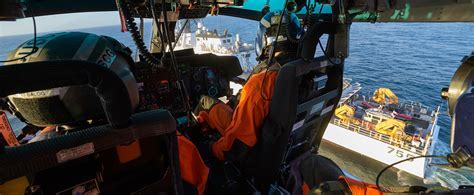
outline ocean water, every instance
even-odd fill
[[[403,100],[409,100],[418,101],[430,107],[442,106],[438,125],[440,126],[440,139],[436,146],[436,154],[445,154],[449,153],[450,119],[446,111],[446,102],[441,99],[439,94],[442,87],[448,86],[452,76],[459,65],[462,57],[474,51],[473,39],[474,41],[474,23],[378,23],[374,24],[364,23],[354,23],[351,29],[351,36],[350,55],[346,62],[344,75],[363,85],[362,93],[368,94],[380,87],[387,87],[391,89]],[[344,169],[363,180],[374,182],[376,174],[385,166],[329,143],[323,143],[321,153],[331,158]],[[442,169],[433,169],[432,176],[422,181],[400,172],[390,171],[382,178],[382,184],[391,185],[402,185],[407,183],[430,184],[439,183],[448,187],[456,187],[462,184],[474,184],[474,174],[466,171],[454,171]],[[204,23],[208,29],[216,29],[220,32],[227,28],[231,34],[239,33],[244,42],[253,43],[258,22],[228,17],[221,16],[205,18]],[[89,32],[114,37],[134,50],[134,45],[128,33],[120,33],[120,26],[106,26],[98,28],[79,29],[75,31]],[[8,53],[17,46],[31,37],[31,35],[19,35],[21,36],[0,37],[0,59],[5,59]],[[151,39],[148,33],[145,37],[146,44]],[[145,32],[149,32],[150,23],[146,23],[146,28]]]

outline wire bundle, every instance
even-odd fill
[[[159,68],[163,68],[163,67],[160,61],[151,54],[147,48],[139,31],[134,19],[131,14],[132,13],[132,9],[130,4],[129,3],[125,3],[124,0],[117,0],[117,4],[125,19],[125,21],[127,28],[130,32],[132,38],[136,45],[138,50],[143,57],[145,61],[146,62],[154,67]]]

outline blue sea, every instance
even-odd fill
[[[346,62],[345,71],[345,77],[352,78],[353,81],[361,83],[363,87],[362,92],[367,95],[380,87],[388,87],[398,95],[400,99],[417,101],[433,108],[441,105],[441,111],[439,123],[440,129],[440,140],[436,146],[436,154],[446,154],[451,151],[449,147],[450,131],[450,120],[446,110],[446,102],[440,98],[440,91],[442,87],[447,87],[463,56],[467,55],[474,51],[474,23],[378,23],[374,24],[366,23],[354,23],[351,30],[350,55]],[[325,143],[320,152],[330,157],[344,169],[361,179],[373,182],[376,175],[384,166],[347,151],[331,144]],[[421,183],[434,184],[438,183],[448,187],[456,187],[462,184],[474,184],[474,173],[463,171],[452,171],[438,168],[434,170],[432,176],[422,181],[395,171],[388,172],[382,180],[382,184],[397,185],[416,182]],[[253,43],[258,23],[254,21],[219,16],[205,18],[204,23],[208,29],[216,29],[220,32],[227,28],[231,34],[240,34],[244,42]],[[120,26],[106,26],[97,28],[79,29],[74,31],[89,32],[114,37],[133,49],[135,48],[129,34],[120,32]],[[18,35],[20,36],[0,37],[0,59],[5,59],[8,53],[17,46],[31,37],[31,35]],[[149,42],[151,35],[145,35],[145,42]],[[150,28],[150,23],[146,23],[146,33]]]

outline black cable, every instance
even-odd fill
[[[274,42],[272,43],[272,47],[270,52],[267,66],[265,72],[264,77],[262,81],[260,92],[261,97],[266,101],[271,101],[272,98],[268,98],[263,95],[263,87],[266,80],[267,75],[268,71],[269,68],[272,63],[275,54],[275,50],[278,40],[278,38],[280,34],[282,21],[283,21],[283,18],[286,13],[287,6],[288,4],[288,0],[285,0],[284,9],[283,7],[282,13],[279,19],[280,19],[279,22],[277,29],[276,38]]]
[[[310,22],[309,20],[308,24],[304,24],[307,25],[307,29],[310,29],[312,27],[313,23],[319,22],[318,21],[320,16],[321,16],[323,8],[324,7],[323,4],[319,4],[321,5],[318,13],[315,17],[316,18],[309,17]],[[304,40],[308,34],[309,33],[305,33],[301,39],[303,42]],[[315,8],[317,4],[315,1]]]
[[[272,44],[272,50],[270,51],[269,62],[271,64],[273,60],[275,54],[275,50],[278,40],[279,36],[281,32],[281,26],[283,19],[283,18],[286,13],[287,6],[288,2],[288,0],[285,0],[285,4],[281,15],[279,19],[280,19],[277,27],[276,37],[274,42]]]
[[[152,55],[147,48],[140,33],[133,17],[132,16],[132,9],[130,4],[124,2],[124,0],[116,0],[117,8],[118,6],[119,11],[121,11],[125,19],[125,22],[128,30],[129,30],[133,40],[137,46],[138,50],[143,57],[146,62],[156,68],[163,68],[159,60]]]
[[[342,65],[342,61],[341,59],[341,63],[336,63],[332,61],[326,52],[322,45],[320,40],[318,40],[318,44],[320,47],[324,55],[330,63],[337,66]]]
[[[161,63],[163,63],[165,59],[166,53],[165,45],[165,41],[169,43],[170,50],[172,61],[172,66],[177,82],[179,92],[184,105],[186,110],[190,110],[190,106],[188,101],[187,100],[186,102],[187,98],[186,92],[182,91],[184,90],[182,84],[180,80],[180,75],[177,67],[177,63],[173,52],[168,32],[168,30],[167,25],[168,27],[167,13],[165,7],[165,1],[163,0],[162,3],[163,22],[164,24],[162,26],[159,19],[156,13],[155,6],[155,1],[153,0],[149,0],[150,11],[151,11],[158,35],[160,37],[161,41],[161,51],[162,55],[161,59]],[[170,93],[170,98],[174,98],[173,93]],[[156,46],[158,45],[152,41],[152,43]],[[163,28],[164,32],[161,31],[161,28]]]
[[[173,46],[173,41],[171,40],[169,28],[169,23],[167,17],[167,12],[165,9],[165,0],[162,0],[162,6],[163,12],[164,24],[163,22],[164,29],[163,29],[165,33],[167,41],[168,42],[169,52],[171,56],[172,61],[174,66],[177,66],[176,55],[175,57]],[[165,47],[165,51],[166,53],[166,49]]]
[[[170,30],[169,32],[168,26],[169,24],[167,16],[167,11],[165,7],[166,1],[162,0],[162,7],[163,19],[164,21],[163,26],[164,34],[167,40],[172,63],[172,65],[176,74],[176,80],[177,78],[180,94],[182,98],[183,104],[185,107],[186,111],[190,111],[188,113],[188,115],[191,119],[191,107],[189,103],[189,98],[185,87],[182,80],[181,81],[179,71],[177,66],[178,66],[175,54],[173,49],[173,45],[171,39],[169,35]]]
[[[305,5],[306,12],[304,20],[305,21],[303,26],[302,27],[303,29],[307,28],[310,23],[312,14],[312,11],[314,11],[314,9],[312,5],[311,4],[311,0],[307,0],[306,4]],[[316,6],[316,1],[315,4]]]
[[[150,9],[156,28],[157,34],[158,32],[158,37],[160,37],[161,41],[160,40],[161,46],[158,46],[152,39],[152,42],[155,46],[160,48],[160,51],[162,55],[161,60],[161,62],[162,64],[165,58],[165,49],[164,51],[165,46],[165,44],[164,46],[165,40],[163,34],[163,33],[161,30],[161,25],[159,19],[159,18],[156,14],[154,3],[155,2],[151,0],[149,1]]]
[[[33,10],[32,7],[28,6],[28,11],[29,9],[32,18],[33,24],[33,47],[30,53],[27,54],[21,57],[14,59],[2,61],[0,61],[0,63],[4,63],[11,62],[24,59],[29,56],[30,56],[38,51],[37,44],[37,28],[36,24],[35,15]]]
[[[314,6],[311,5],[311,0],[308,0],[306,4],[305,3],[306,12],[304,22],[304,26],[301,27],[302,30],[303,28],[303,35],[301,36],[299,40],[299,44],[301,44],[305,39],[307,35],[307,34],[304,30],[305,29],[310,29],[312,26],[313,21],[312,16],[313,15],[312,13],[317,4],[316,0],[314,3]],[[302,47],[300,46],[298,46],[297,51],[297,56],[300,56]],[[322,5],[318,15],[318,18],[322,10]]]
[[[178,33],[178,36],[176,38],[174,43],[172,47],[174,52],[174,49],[176,46],[183,32],[189,21],[189,19],[186,19],[184,24],[183,26]],[[166,54],[166,49],[165,52],[161,52],[163,53],[162,57],[162,61],[165,58]]]
[[[419,156],[413,157],[398,161],[394,163],[389,165],[383,169],[379,172],[376,178],[376,185],[378,189],[381,189],[380,184],[379,185],[381,175],[387,170],[392,167],[396,165],[404,162],[409,161],[420,158],[446,158],[446,156],[432,155],[422,155],[424,156]]]
[[[175,42],[173,45],[173,49],[176,47],[177,43],[179,40],[181,36],[189,22],[189,19],[186,19],[184,24],[183,25],[183,26],[178,33],[178,36],[176,37]]]
[[[340,64],[336,63],[335,63],[331,60],[326,51],[323,47],[321,41],[322,40],[318,40],[318,43],[323,53],[329,62],[334,65],[338,66],[342,64],[342,59]],[[319,4],[321,5],[318,14],[314,20],[317,20],[313,22],[317,22],[317,21],[321,15],[322,14],[323,6],[324,8],[323,4]]]
[[[319,20],[320,15],[321,16],[324,5],[321,3],[320,4],[320,9],[318,13],[318,14],[315,19],[318,20]]]
[[[310,7],[311,0],[307,0],[304,7],[305,7],[306,11],[305,17],[304,20],[305,22],[303,27],[302,25],[303,30],[306,26],[307,28],[307,26],[311,12]]]
[[[341,63],[337,64],[339,63],[334,63],[330,58],[326,51],[323,47],[321,41],[322,40],[318,40],[318,43],[324,55],[330,63],[337,66],[342,65],[343,61],[341,59]],[[317,18],[318,20],[322,12],[323,7],[322,3],[321,6],[318,16],[317,14]],[[334,14],[333,11],[332,14]]]
[[[169,51],[170,53],[172,66],[174,67],[174,71],[176,72],[176,77],[178,81],[180,80],[179,73],[177,68],[177,64],[176,57],[174,54],[174,51],[172,47],[172,43],[171,39],[169,35],[169,31],[168,26],[169,25],[167,17],[167,12],[165,7],[166,1],[164,0],[162,0],[162,4],[163,22],[163,33],[164,37],[168,43]],[[154,2],[154,0],[150,0],[153,2]],[[166,54],[166,50],[164,50],[165,52]],[[163,55],[165,55],[164,53]]]
[[[139,16],[140,22],[139,24],[140,28],[139,27],[140,34],[143,38],[144,36],[144,20],[142,16]],[[139,53],[140,52],[135,52],[135,61],[139,61]],[[138,46],[136,50],[137,51],[138,51]]]

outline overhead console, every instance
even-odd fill
[[[26,0],[22,1],[18,0],[2,0],[0,3],[0,21],[14,21],[14,20],[26,17],[30,17],[33,15],[29,8],[34,8],[34,12],[35,16],[80,12],[103,11],[117,11],[114,1],[108,1],[84,0],[71,3],[58,3],[54,0],[44,0],[36,3],[34,0]],[[206,16],[211,7],[216,6],[220,7],[229,6],[242,6],[245,0],[201,0],[197,1],[185,0],[165,0],[167,11],[180,11],[180,19],[191,18],[202,18]],[[144,9],[137,9],[137,11],[144,11],[139,14],[143,17],[151,17],[146,8],[146,1],[142,0],[128,0],[126,1]],[[163,0],[156,0],[154,4],[162,4]]]
[[[177,13],[172,15],[178,16],[177,19],[185,19],[202,18],[206,17],[209,13],[211,9],[215,7],[236,6],[242,6],[244,1],[242,0],[203,0],[197,1],[183,0],[179,1],[173,0],[165,0],[165,7],[166,11]],[[128,0],[127,2],[133,5],[133,6],[137,12],[134,16],[136,17],[139,16],[149,18],[153,17],[149,11],[148,5],[141,0]],[[155,0],[154,3],[158,10],[162,11],[161,5],[163,1],[159,0]]]

